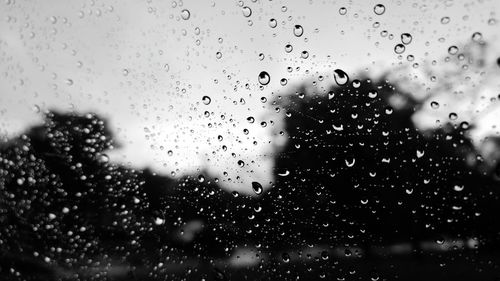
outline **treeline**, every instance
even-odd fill
[[[145,170],[136,170],[110,161],[105,151],[113,148],[115,142],[104,120],[94,114],[66,114],[54,112],[47,113],[44,124],[30,129],[24,134],[2,145],[0,157],[0,273],[34,280],[41,276],[73,279],[89,272],[105,277],[110,268],[117,265],[125,265],[132,279],[138,268],[143,268],[143,277],[158,278],[167,270],[160,265],[166,263],[181,264],[190,256],[209,265],[217,258],[229,257],[236,247],[256,248],[261,254],[269,254],[316,245],[324,245],[369,248],[376,245],[388,245],[398,242],[412,242],[418,250],[418,243],[426,239],[439,240],[449,237],[466,238],[474,237],[491,247],[498,246],[500,226],[497,214],[500,210],[497,175],[480,172],[481,159],[465,135],[472,125],[446,123],[437,131],[421,132],[412,124],[411,117],[419,104],[384,81],[364,79],[318,93],[303,88],[283,98],[278,104],[283,108],[289,140],[276,162],[274,187],[255,198],[226,192],[210,181],[199,182],[198,175],[177,180]]]

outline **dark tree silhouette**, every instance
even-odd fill
[[[333,87],[326,93],[317,94],[301,89],[281,103],[287,111],[286,130],[289,136],[289,142],[277,161],[275,187],[262,197],[261,203],[265,212],[260,214],[262,227],[258,237],[274,247],[305,246],[309,244],[344,245],[368,247],[375,245],[385,245],[401,241],[412,242],[417,249],[420,242],[426,239],[439,240],[443,237],[469,237],[488,233],[497,234],[499,222],[496,218],[498,197],[497,184],[489,177],[481,175],[467,162],[473,154],[473,161],[477,161],[472,145],[465,135],[470,126],[465,123],[457,125],[445,124],[436,132],[421,132],[412,124],[411,116],[420,105],[409,96],[383,80],[375,82],[365,78],[343,86]]]

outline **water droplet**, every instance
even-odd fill
[[[457,46],[451,46],[448,48],[448,52],[450,55],[454,55],[457,54],[459,49],[458,48]]]
[[[422,151],[418,150],[416,152],[417,158],[420,158],[424,156],[425,152],[426,151]]]
[[[269,20],[269,25],[271,28],[275,28],[277,26],[277,22],[276,19],[272,18]]]
[[[472,36],[472,39],[473,41],[478,43],[482,41],[482,37],[483,38],[481,33],[479,32],[474,32]]]
[[[270,76],[266,71],[262,71],[258,76],[258,81],[260,84],[265,86],[265,85],[269,84],[270,80]]]
[[[334,72],[334,79],[337,85],[342,86],[347,84],[349,80],[349,78],[348,76],[343,70],[339,69],[335,69]]]
[[[301,58],[306,59],[310,56],[309,55],[308,51],[302,51],[301,56]]]
[[[288,170],[284,170],[286,171],[279,172],[278,175],[284,177],[289,175],[290,173],[290,171]]]
[[[439,107],[439,103],[435,101],[432,101],[431,104],[430,103],[432,109],[438,109]]]
[[[259,60],[261,60],[262,61],[265,57],[266,56],[262,53],[260,53],[259,56]]]
[[[247,118],[247,121],[250,123],[254,123],[255,120],[254,117],[251,116]]]
[[[217,59],[221,59],[222,57],[222,53],[220,52],[216,52],[216,57]]]
[[[181,15],[182,19],[187,20],[190,18],[190,11],[186,9],[184,9],[181,11]]]
[[[155,219],[155,224],[158,225],[163,225],[165,221],[165,220],[158,217],[156,218]]]
[[[252,182],[252,188],[254,192],[258,195],[262,194],[263,190],[263,189],[262,185],[258,182]]]
[[[339,10],[339,14],[342,15],[346,15],[347,11],[348,10],[344,7],[341,7]]]
[[[464,185],[454,185],[454,190],[458,192],[460,192],[464,189]]]
[[[198,177],[198,181],[201,183],[205,181],[205,177],[203,175],[199,175]]]
[[[245,166],[245,162],[242,160],[240,160],[237,162],[240,167],[244,167]]]
[[[293,48],[293,46],[289,44],[288,43],[285,47],[285,51],[288,53],[292,52]]]
[[[296,37],[298,37],[302,36],[304,31],[302,26],[300,25],[295,25],[294,28],[293,32]]]
[[[452,120],[456,120],[457,118],[457,114],[453,112],[449,114],[449,119]]]
[[[395,53],[398,54],[402,54],[405,50],[405,46],[402,44],[397,44],[394,48]]]
[[[378,4],[374,6],[374,13],[378,15],[381,15],[385,13],[385,6],[382,4]]]
[[[211,102],[211,98],[208,96],[204,96],[202,97],[202,101],[205,105],[209,105]]]
[[[368,97],[374,99],[372,98],[376,98],[378,96],[378,92],[374,91],[369,91],[368,93]]]
[[[283,78],[280,80],[280,84],[283,86],[285,86],[287,83],[289,81],[285,78]]]
[[[252,11],[250,7],[246,6],[245,6],[242,8],[243,14],[245,17],[250,17],[252,15]]]
[[[345,159],[345,163],[347,167],[353,167],[355,163],[355,158],[351,158],[353,159]]]
[[[288,263],[290,261],[290,257],[288,253],[284,253],[283,252],[282,257],[283,262]]]
[[[441,21],[442,24],[448,24],[450,22],[450,18],[446,16],[447,17],[442,17],[440,21]]]
[[[401,42],[406,45],[410,44],[412,40],[412,35],[409,33],[402,33],[401,36]]]

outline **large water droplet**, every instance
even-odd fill
[[[269,84],[270,80],[270,76],[266,71],[262,71],[258,76],[258,81],[261,85],[265,85]]]
[[[334,72],[334,79],[337,84],[337,85],[342,86],[347,84],[349,80],[349,78],[348,76],[343,70],[339,69],[335,69]]]

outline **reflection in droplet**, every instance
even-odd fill
[[[384,14],[385,10],[385,6],[382,4],[378,4],[374,6],[374,10],[375,14],[380,15]]]
[[[335,69],[334,72],[334,79],[337,85],[342,86],[347,84],[349,80],[349,78],[348,76],[343,70],[339,69]]]
[[[269,84],[270,80],[270,76],[266,71],[262,71],[258,76],[258,81],[261,85],[265,85]]]
[[[257,182],[252,182],[252,188],[254,192],[258,195],[262,194],[263,190],[263,188],[261,184]]]

